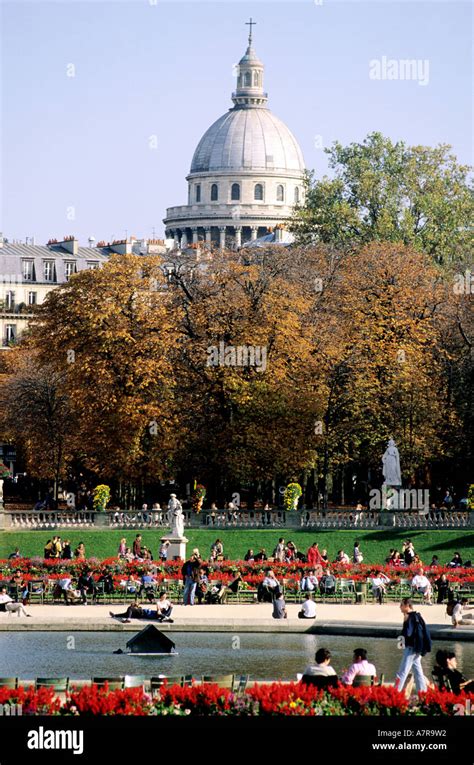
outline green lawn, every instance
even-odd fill
[[[189,540],[188,551],[197,546],[204,557],[208,557],[210,545],[218,537],[222,540],[226,557],[241,560],[250,546],[255,550],[264,547],[270,556],[281,535],[287,541],[291,539],[304,553],[314,541],[318,541],[320,549],[327,548],[330,559],[334,559],[336,552],[342,548],[351,556],[354,539],[359,540],[365,563],[381,562],[386,558],[390,547],[400,548],[404,539],[408,537],[414,542],[415,549],[425,564],[429,563],[433,554],[438,554],[441,565],[450,560],[455,551],[459,551],[463,560],[474,559],[474,531],[438,531],[434,530],[406,531],[383,530],[377,531],[336,531],[262,530],[211,530],[187,529],[186,534]],[[107,558],[116,555],[119,540],[124,535],[130,547],[137,531],[106,530],[102,531],[74,531],[69,534],[60,530],[62,538],[69,537],[73,547],[81,541],[85,543],[87,557]],[[0,558],[5,558],[17,545],[24,556],[42,556],[44,544],[52,536],[51,532],[0,532]],[[149,531],[142,532],[143,543],[151,548],[153,556],[157,557],[160,540],[163,532],[157,530]]]

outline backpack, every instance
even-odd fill
[[[457,605],[458,601],[454,600],[447,602],[447,606],[446,611],[447,615],[451,616],[453,615],[454,607]]]

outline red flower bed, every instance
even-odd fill
[[[130,688],[122,690],[109,690],[107,682],[103,687],[99,687],[95,684],[71,691],[67,702],[63,709],[65,713],[88,715],[125,715],[144,716],[149,714],[151,707],[151,698],[143,692],[142,688]]]
[[[356,687],[342,686],[330,689],[329,693],[332,697],[340,702],[346,711],[346,714],[365,715],[402,715],[407,713],[409,708],[409,702],[405,694],[391,686]]]
[[[61,706],[61,701],[56,696],[54,689],[48,688],[40,688],[36,691],[33,685],[29,687],[20,687],[16,689],[11,689],[0,686],[0,704],[20,704],[24,715],[47,714],[55,714],[59,713]]]

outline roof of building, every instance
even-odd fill
[[[206,132],[196,148],[191,165],[191,173],[227,170],[231,171],[244,170],[303,173],[305,168],[302,152],[295,138],[287,126],[267,108],[248,108],[236,106],[218,119]]]

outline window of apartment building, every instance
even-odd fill
[[[16,325],[14,324],[7,324],[5,330],[5,344],[7,345],[11,343],[14,343],[16,339]]]
[[[55,264],[53,260],[47,260],[43,262],[44,276],[45,281],[55,282],[56,280],[55,268]]]
[[[12,291],[7,291],[5,295],[5,309],[8,310],[12,310],[14,309],[15,301],[15,293]]]
[[[97,261],[88,261],[87,264],[88,269],[93,270],[99,268],[99,262]]]
[[[27,281],[35,281],[34,261],[32,260],[22,259],[22,269],[23,279]]]
[[[66,281],[68,281],[72,275],[76,273],[77,270],[75,261],[65,261],[64,267],[65,269],[65,275]]]
[[[32,291],[29,291],[28,294],[28,305],[36,305],[37,303],[37,293]]]

